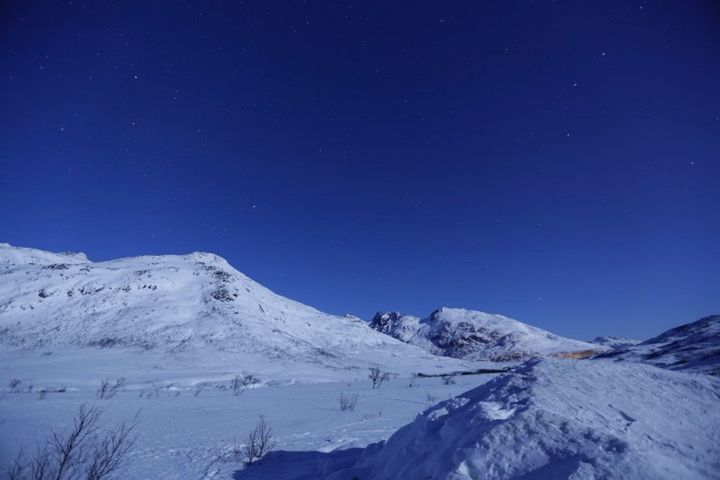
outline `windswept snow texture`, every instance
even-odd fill
[[[591,343],[600,345],[605,346],[611,348],[619,348],[632,346],[641,343],[640,340],[623,337],[611,336],[598,336],[591,341]]]
[[[525,365],[512,374],[505,374],[484,385],[428,409],[413,422],[393,435],[384,446],[370,446],[356,466],[330,475],[328,479],[372,478],[376,480],[412,479],[486,480],[568,478],[579,479],[720,479],[720,383],[711,377],[669,371],[642,364],[619,364],[602,361],[543,360]]]
[[[425,319],[393,312],[377,313],[370,323],[371,327],[404,342],[419,346],[435,354],[456,358],[502,362],[521,361],[551,355],[563,354],[582,351],[603,350],[602,346],[558,336],[546,331],[504,316],[456,308],[440,308]]]
[[[460,362],[435,357],[424,351],[376,332],[360,319],[331,315],[275,294],[234,269],[223,259],[210,253],[193,253],[188,255],[144,256],[94,263],[81,254],[60,254],[0,244],[0,349],[11,350],[64,346],[100,348],[125,347],[171,353],[197,352],[207,358],[224,354],[253,355],[253,367],[258,369],[259,358],[276,362],[289,361],[351,370],[350,376],[365,376],[367,365],[387,365],[389,370],[434,372],[468,368]],[[301,374],[306,370],[296,368],[287,375]]]
[[[614,358],[618,361],[643,361],[662,367],[677,370],[687,369],[720,376],[720,314],[706,317],[694,322],[676,327],[637,345],[618,349],[598,355],[599,358]]]

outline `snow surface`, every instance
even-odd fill
[[[444,307],[437,310],[425,319],[396,312],[377,313],[370,323],[372,328],[407,343],[419,346],[437,355],[466,359],[507,362],[526,360],[538,357],[604,349],[604,347],[594,344],[566,338],[501,315],[493,314],[470,310]]]
[[[589,360],[545,360],[526,363],[507,374],[458,376],[449,385],[439,378],[416,378],[413,373],[437,374],[498,366],[478,360],[516,360],[597,350],[599,346],[560,337],[503,316],[443,307],[426,320],[403,316],[380,318],[383,328],[400,340],[376,331],[356,317],[330,315],[273,293],[232,268],[224,259],[204,252],[178,256],[146,256],[94,263],[79,253],[53,253],[0,244],[0,470],[23,448],[28,452],[52,430],[66,429],[80,404],[101,404],[105,425],[132,418],[139,409],[138,438],[123,478],[148,479],[399,479],[669,478],[720,478],[720,385],[715,377],[694,372],[717,373],[719,317],[709,317],[667,332],[640,345],[611,349]],[[245,469],[234,451],[263,414],[272,427],[276,448],[262,463]],[[255,374],[260,382],[236,396],[229,388],[234,375]],[[96,393],[102,380],[118,381],[123,385],[112,400],[97,400]],[[370,365],[391,373],[389,381],[374,391],[367,376]],[[347,412],[339,409],[339,395],[358,395],[357,409]]]
[[[320,367],[341,372],[334,379],[363,378],[369,366],[393,366],[389,370],[409,375],[413,372],[437,373],[478,367],[467,362],[436,357],[421,349],[398,341],[373,330],[363,321],[354,317],[330,315],[276,294],[237,271],[222,258],[208,253],[193,253],[188,255],[144,256],[94,263],[81,254],[59,254],[0,244],[0,350],[32,350],[71,346],[110,349],[124,348],[177,354],[180,362],[220,365],[229,362],[248,365],[242,369],[262,374],[276,372],[283,366],[287,379],[301,379]],[[163,364],[177,361],[168,356]]]
[[[475,480],[570,478],[575,479],[720,479],[720,382],[708,376],[674,372],[639,364],[618,364],[605,361],[544,360],[527,364],[511,374],[505,374],[484,385],[430,408],[396,433],[383,445],[372,445],[359,455],[356,466],[341,469],[326,479],[371,478],[377,480],[406,478],[423,479]]]
[[[689,370],[698,371],[713,375],[720,376],[720,315],[713,315],[701,319],[697,321],[673,328],[655,337],[635,345],[620,347],[614,350],[600,354],[597,358],[612,358],[616,361],[633,361],[646,362],[665,368],[676,370]]]
[[[599,336],[594,338],[591,342],[592,343],[612,348],[616,348],[632,346],[641,343],[641,340],[634,339],[625,337],[609,336]]]
[[[73,349],[68,350],[8,352],[0,353],[0,479],[21,446],[27,454],[53,430],[67,429],[80,404],[98,405],[104,409],[102,424],[108,426],[130,419],[139,411],[138,440],[129,457],[123,478],[156,480],[280,478],[315,478],[320,470],[334,468],[347,457],[352,460],[368,444],[384,440],[430,405],[452,397],[491,379],[492,375],[458,376],[455,384],[445,385],[440,378],[415,378],[395,376],[374,391],[369,379],[340,381],[324,368],[302,373],[303,366],[287,364],[266,376],[260,375],[262,383],[235,397],[229,389],[231,372],[262,370],[260,363],[235,365],[230,363],[213,369],[184,360],[158,352],[127,352],[122,349]],[[276,448],[264,464],[245,469],[233,450],[241,444],[263,414],[272,429]],[[114,380],[126,376],[127,385],[111,400],[97,400],[96,393],[101,379]],[[341,411],[338,404],[340,395],[359,395],[355,411]],[[322,383],[302,383],[278,380],[299,375],[307,380],[312,374],[324,379]],[[17,393],[9,393],[7,386],[13,377],[21,380]]]

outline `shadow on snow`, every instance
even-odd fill
[[[315,451],[275,451],[268,453],[262,461],[242,470],[234,471],[233,480],[314,480],[321,479],[332,473],[336,473],[338,480],[346,478],[350,480],[357,477],[353,474],[353,467],[359,459],[365,449],[361,448],[353,448],[326,453]]]

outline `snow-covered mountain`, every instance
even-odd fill
[[[591,343],[600,345],[611,348],[616,348],[627,347],[639,344],[642,341],[640,340],[630,338],[613,336],[599,336],[593,339]]]
[[[617,361],[639,361],[651,363],[658,366],[678,370],[690,369],[720,376],[720,315],[713,315],[668,330],[655,337],[635,345],[620,347],[608,352],[601,353],[595,358],[613,358]]]
[[[369,446],[355,464],[325,476],[326,480],[369,478],[380,480],[407,478],[510,480],[558,478],[589,479],[716,479],[720,470],[720,416],[716,415],[720,393],[720,383],[710,377],[668,371],[637,363],[627,364],[598,361],[542,360],[523,365],[513,373],[501,375],[488,383],[432,407],[390,437],[386,443]]]
[[[95,263],[82,254],[49,252],[0,244],[0,349],[32,349],[65,346],[98,348],[129,347],[159,352],[222,352],[256,354],[265,359],[280,359],[359,370],[369,364],[386,364],[391,371],[393,365],[432,370],[460,368],[460,363],[452,363],[372,330],[360,319],[327,314],[276,294],[237,271],[223,259],[210,253],[193,253],[188,255],[142,256]]]
[[[435,354],[456,358],[502,362],[519,361],[550,355],[564,355],[603,350],[602,346],[558,336],[549,332],[504,316],[469,310],[453,308],[440,308],[424,319],[395,312],[377,313],[369,323],[372,328],[407,343],[419,346]]]

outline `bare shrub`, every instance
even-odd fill
[[[9,390],[11,393],[15,393],[19,391],[19,386],[22,382],[21,380],[14,378],[15,379],[11,379],[8,385]]]
[[[252,387],[260,383],[260,379],[257,377],[251,374],[247,374],[243,376],[242,380],[242,384],[245,388],[250,387]]]
[[[390,376],[389,372],[383,372],[377,367],[373,367],[369,369],[370,373],[369,373],[368,377],[372,382],[372,390],[380,387],[382,383],[389,380]]]
[[[137,421],[137,415],[132,423],[121,423],[109,429],[101,431],[98,424],[102,412],[101,408],[82,405],[68,432],[64,434],[52,432],[44,445],[40,445],[33,457],[26,459],[21,449],[8,471],[9,480],[69,480],[73,479],[96,480],[107,479],[121,468],[128,453],[132,448],[136,440],[133,431]]]
[[[99,388],[97,394],[98,399],[109,399],[113,397],[125,384],[125,378],[119,378],[114,383],[109,380],[102,380]]]
[[[243,393],[244,392],[244,388],[242,386],[242,377],[239,375],[235,375],[231,382],[231,386],[230,387],[233,394],[233,395],[237,396]]]
[[[268,425],[264,417],[265,416],[261,416],[258,423],[252,432],[249,433],[243,448],[245,466],[249,466],[262,460],[265,455],[273,449],[274,443],[272,439],[272,430]]]
[[[413,373],[411,376],[410,381],[408,385],[409,388],[413,388],[418,377],[418,375],[417,373]]]
[[[231,382],[230,388],[234,395],[238,396],[242,394],[248,387],[252,387],[260,382],[259,378],[251,374],[244,374],[243,376],[235,375]]]
[[[447,374],[441,376],[442,380],[444,385],[450,385],[455,384],[455,380],[453,375]]]
[[[428,404],[433,404],[437,403],[437,396],[431,394],[427,394],[426,399]]]
[[[354,411],[358,398],[357,394],[350,396],[346,396],[341,393],[339,399],[339,403],[341,411]]]

